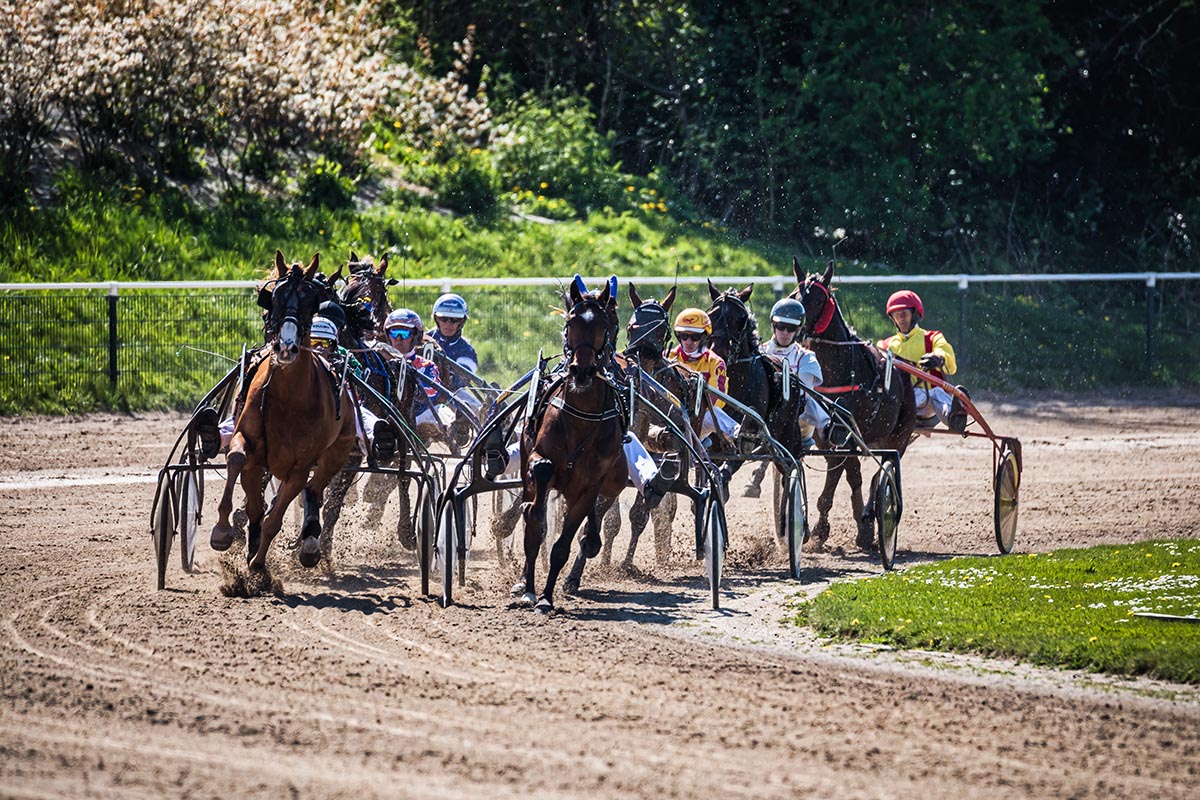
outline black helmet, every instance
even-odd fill
[[[321,303],[318,308],[318,315],[324,317],[332,322],[338,327],[339,331],[345,328],[347,323],[347,319],[344,311],[340,305],[334,301],[328,300]]]

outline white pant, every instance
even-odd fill
[[[431,407],[427,407],[416,416],[415,421],[416,425],[427,424],[438,425],[439,421],[442,426],[449,426],[455,420],[455,414],[454,409],[444,403]]]
[[[721,433],[731,438],[735,437],[735,431],[738,426],[735,420],[720,408],[712,405],[706,412],[702,420],[700,436],[702,439],[712,433],[719,427]]]
[[[645,485],[654,478],[658,471],[658,466],[635,434],[630,431],[623,444],[627,465],[628,475],[639,493],[643,492]],[[507,449],[508,463],[501,477],[511,478],[518,476],[520,463],[520,441],[509,444]]]
[[[470,410],[471,414],[478,420],[483,403],[466,388],[461,388],[454,393],[454,397],[466,408]]]
[[[806,401],[805,406],[800,415],[801,420],[810,424],[818,431],[824,431],[830,421],[830,417],[823,406],[810,396],[805,396]]]
[[[940,387],[916,387],[914,391],[918,417],[925,418],[936,415],[944,424],[948,424],[953,400],[950,394]]]

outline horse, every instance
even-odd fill
[[[627,327],[628,347],[613,359],[623,381],[639,383],[639,394],[682,427],[690,425],[698,435],[700,421],[684,414],[690,409],[693,386],[686,368],[665,359],[664,352],[670,327],[669,312],[676,298],[676,290],[673,286],[661,302],[654,299],[643,300],[632,282],[628,291],[634,310]],[[656,561],[664,565],[670,557],[670,538],[678,501],[675,492],[668,492],[652,512],[647,510],[644,496],[638,494],[629,512],[631,538],[621,566],[631,568],[640,537],[649,522],[653,519]],[[641,403],[635,411],[631,428],[650,452],[677,453],[681,464],[680,475],[687,475],[688,450],[658,423],[659,417],[650,413]],[[602,562],[611,562],[612,543],[620,529],[619,505],[615,503],[603,520]],[[572,593],[578,590],[586,560],[582,553],[576,557],[565,583],[566,592]],[[681,399],[683,410],[673,405],[658,387],[662,388]]]
[[[366,371],[366,383],[377,393],[388,401],[410,427],[414,427],[413,402],[417,388],[416,377],[409,371],[400,369],[400,359],[387,348],[372,347],[370,343],[377,339],[390,308],[386,288],[395,281],[386,277],[388,258],[385,253],[377,266],[368,258],[363,260],[352,250],[346,268],[350,276],[336,301],[343,311],[347,321],[342,331],[340,344],[362,363]],[[351,453],[347,466],[330,484],[325,499],[326,521],[321,550],[327,557],[331,551],[333,533],[350,486],[357,478],[362,456],[356,450]],[[369,474],[361,493],[368,504],[368,516],[370,524],[379,524],[388,498],[396,485],[389,477],[381,474]],[[397,539],[408,549],[415,549],[415,533],[407,496],[408,478],[401,480],[402,507],[397,518]],[[407,470],[411,456],[408,437],[398,436],[392,463]],[[380,418],[386,418],[386,410],[373,394],[365,393],[362,403]]]
[[[553,592],[559,575],[567,561],[575,533],[583,520],[588,521],[580,547],[587,558],[594,557],[600,551],[600,520],[627,483],[627,466],[622,444],[625,414],[620,395],[600,373],[615,347],[615,300],[607,283],[602,293],[583,292],[577,282],[571,284],[565,299],[566,312],[563,337],[563,360],[567,369],[542,392],[534,412],[521,437],[525,565],[521,581],[514,588],[542,614],[553,610]],[[546,505],[551,488],[558,490],[565,508],[562,530],[552,547],[546,584],[539,598],[533,592],[537,556],[546,532]]]
[[[283,515],[293,499],[303,491],[304,516],[298,557],[305,567],[314,567],[320,559],[320,513],[323,490],[345,463],[356,439],[348,387],[338,385],[317,356],[306,346],[310,324],[322,291],[314,280],[319,264],[319,253],[304,270],[298,262],[288,269],[282,253],[276,250],[274,271],[259,290],[270,294],[266,330],[270,359],[255,372],[236,423],[227,459],[227,479],[218,508],[219,519],[213,528],[211,543],[215,550],[227,550],[235,536],[230,521],[234,483],[241,477],[248,521],[247,562],[251,569],[265,571],[268,548],[282,526]],[[263,487],[267,471],[281,482],[269,513],[264,516]]]
[[[756,320],[747,303],[753,291],[752,283],[742,290],[719,291],[710,280],[708,286],[712,303],[707,312],[712,323],[711,348],[726,361],[728,394],[739,402],[755,411],[767,424],[767,433],[791,454],[798,455],[803,447],[803,432],[797,420],[803,410],[806,397],[796,376],[791,376],[792,386],[784,393],[782,382],[783,374],[778,362],[760,352]],[[760,432],[743,424],[737,445],[753,444]],[[733,460],[730,474],[742,465],[740,460]],[[743,416],[735,408],[728,411],[735,419]],[[781,486],[785,475],[780,473]]]
[[[804,305],[806,320],[802,333],[821,366],[824,381],[817,391],[837,397],[837,403],[853,416],[861,436],[869,448],[894,450],[902,456],[918,423],[912,381],[898,371],[887,380],[883,354],[861,338],[845,321],[830,286],[835,266],[831,261],[822,275],[806,275],[795,256],[792,267],[798,286],[788,295]],[[830,531],[828,518],[837,484],[843,473],[851,490],[852,509],[857,523],[856,545],[863,549],[874,547],[872,515],[877,475],[873,477],[871,499],[863,506],[861,462],[856,456],[827,456],[826,480],[817,504],[819,519],[811,531],[822,548]]]

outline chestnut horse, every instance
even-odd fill
[[[832,261],[822,275],[806,275],[794,257],[793,270],[798,286],[789,294],[805,307],[806,323],[802,333],[821,366],[824,380],[818,391],[829,396],[853,415],[861,436],[869,448],[894,450],[902,456],[915,429],[917,417],[912,383],[905,374],[896,372],[887,378],[883,353],[858,336],[845,320],[830,288],[834,267]],[[826,480],[817,503],[818,520],[812,531],[819,545],[823,546],[829,534],[828,514],[838,482],[844,472],[851,491],[852,508],[857,524],[856,545],[867,550],[874,545],[871,513],[875,492],[864,508],[860,459],[854,456],[828,456]]]
[[[266,336],[270,352],[269,360],[254,373],[234,431],[227,458],[227,479],[218,508],[219,518],[212,531],[212,548],[225,551],[233,541],[234,530],[230,523],[233,488],[240,475],[248,520],[247,557],[250,568],[264,570],[270,544],[282,526],[283,516],[290,503],[303,490],[304,515],[299,552],[301,564],[313,567],[320,559],[320,510],[324,488],[344,465],[356,439],[352,404],[346,386],[337,395],[330,373],[307,345],[312,318],[323,289],[314,281],[320,257],[316,254],[304,271],[297,262],[289,270],[281,252],[276,252],[273,272],[259,292],[270,292],[270,308],[266,322]],[[263,487],[267,471],[281,482],[270,511],[264,515]]]
[[[607,284],[601,293],[582,293],[577,283],[571,283],[567,297],[563,341],[565,373],[549,385],[539,398],[535,412],[524,428],[521,441],[525,567],[522,580],[515,588],[543,614],[553,610],[553,593],[558,576],[568,560],[575,533],[585,518],[588,522],[580,545],[588,559],[600,551],[600,520],[627,483],[627,467],[622,443],[625,420],[620,395],[599,371],[611,357],[615,341],[615,300]],[[540,598],[533,593],[536,559],[546,532],[547,499],[550,488],[559,490],[565,510],[562,530],[552,548],[547,580]]]

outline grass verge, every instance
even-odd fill
[[[1138,617],[1139,612],[1200,617],[1200,541],[1175,540],[1001,557],[959,558],[889,573],[869,580],[840,583],[800,606],[795,622],[810,625],[824,635],[890,644],[898,647],[979,653],[1017,658],[1032,663],[1124,675],[1145,675],[1183,683],[1200,683],[1200,624]]]

